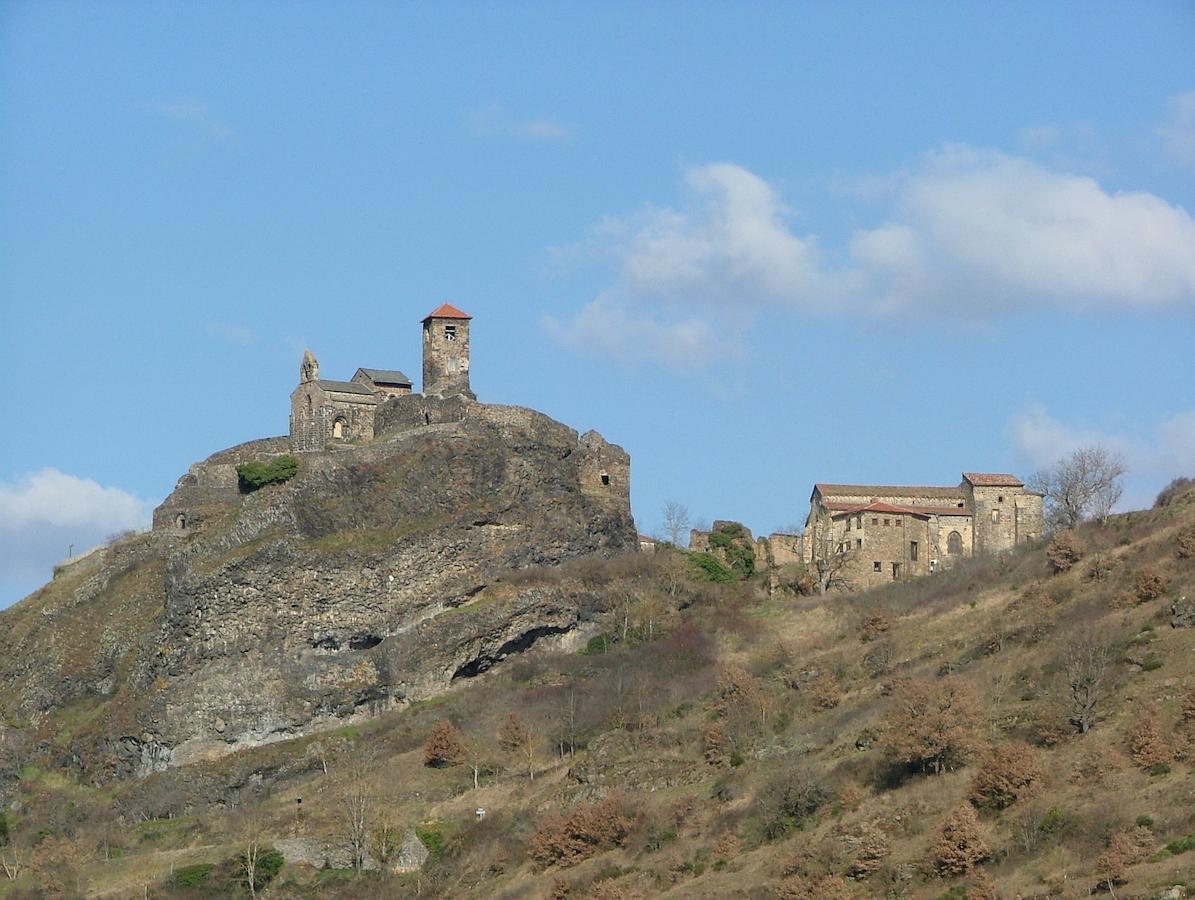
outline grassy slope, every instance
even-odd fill
[[[632,638],[597,656],[539,654],[513,661],[445,696],[351,729],[243,753],[195,771],[195,775],[244,786],[242,803],[263,816],[266,834],[343,836],[343,798],[356,783],[369,783],[373,821],[428,825],[443,834],[447,852],[421,874],[386,879],[286,868],[270,892],[274,896],[378,896],[545,897],[560,878],[579,896],[768,897],[818,884],[819,876],[845,874],[852,861],[851,831],[869,822],[886,834],[891,850],[869,878],[844,881],[850,896],[962,897],[970,880],[937,878],[926,862],[945,816],[965,802],[980,758],[939,776],[901,772],[885,754],[884,729],[895,681],[962,676],[981,699],[981,741],[1030,745],[1046,772],[1033,794],[999,813],[983,811],[980,826],[993,858],[983,867],[1003,896],[1084,896],[1096,882],[1095,861],[1115,832],[1149,819],[1149,858],[1130,866],[1116,896],[1147,896],[1168,885],[1186,883],[1195,891],[1195,850],[1170,856],[1160,848],[1195,832],[1195,782],[1179,705],[1195,682],[1195,630],[1170,628],[1168,612],[1174,597],[1195,595],[1195,559],[1176,559],[1176,534],[1195,525],[1195,494],[1182,504],[1119,517],[1081,534],[1088,555],[1072,572],[1050,576],[1041,547],[1001,560],[976,561],[934,578],[851,596],[767,598],[757,584],[716,587],[684,582],[673,599],[670,556],[576,565],[544,576],[582,580],[624,597]],[[180,818],[137,820],[182,803],[179,782],[156,777],[138,785],[77,786],[53,771],[29,769],[23,779],[25,809],[14,824],[23,836],[52,825],[83,855],[71,862],[81,888],[95,894],[172,896],[162,883],[174,866],[227,859],[237,848],[234,815],[191,798],[192,814]],[[570,868],[537,868],[528,856],[535,830],[548,816],[611,794],[621,796],[634,821],[623,843]],[[1114,647],[1107,694],[1093,731],[1080,737],[1067,728],[1061,661],[1067,646],[1088,633]],[[765,837],[771,785],[798,770],[829,795],[818,811],[778,839]],[[488,771],[474,790],[469,767],[426,768],[421,745],[432,725],[445,717],[458,723]],[[1145,708],[1153,708],[1174,755],[1168,772],[1149,775],[1127,753],[1125,733]],[[510,711],[517,711],[538,733],[533,782],[492,737]],[[1147,569],[1169,579],[1166,596],[1137,605],[1121,601]],[[721,723],[731,764],[709,765],[704,756],[706,734]],[[747,672],[746,691],[724,702],[729,670]],[[819,701],[828,677],[837,683],[841,700],[828,710]],[[579,748],[562,756],[552,738],[571,732]],[[275,773],[270,791],[251,787],[261,772]],[[96,846],[120,846],[120,858],[98,859]],[[1099,580],[1089,576],[1096,555],[1109,571]],[[874,636],[864,624],[888,626]],[[90,710],[72,713],[85,724]]]

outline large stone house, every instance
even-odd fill
[[[929,574],[963,557],[1000,552],[1043,536],[1042,495],[1026,488],[1021,479],[1009,474],[967,472],[957,487],[859,485],[818,483],[813,487],[803,552],[807,561],[832,554],[841,558],[840,580],[857,588]]]
[[[411,380],[399,370],[359,368],[350,381],[320,379],[318,360],[307,349],[300,367],[300,383],[291,394],[290,436],[291,448],[296,451],[320,451],[335,443],[369,440],[375,436],[375,414],[380,403],[393,396],[411,395]],[[423,319],[423,395],[438,398],[458,397],[475,400],[469,381],[469,315],[446,302]]]

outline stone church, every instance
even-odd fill
[[[401,370],[358,368],[349,382],[320,378],[319,365],[311,350],[306,350],[300,369],[300,383],[291,394],[290,443],[293,451],[321,451],[336,443],[370,440],[375,436],[375,420],[378,406],[389,397],[412,395],[412,382]],[[423,395],[427,397],[477,399],[469,384],[469,329],[471,316],[446,302],[423,319]]]
[[[812,492],[804,548],[805,559],[832,554],[843,556],[842,579],[853,587],[860,588],[932,573],[963,557],[1001,552],[1044,536],[1043,495],[1027,488],[1021,480],[1012,474],[965,472],[958,486],[893,486],[816,483]]]

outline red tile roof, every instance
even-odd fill
[[[473,317],[468,314],[448,303],[444,303],[439,307],[424,318],[422,321],[425,322],[433,318],[443,318],[470,319]]]
[[[1014,475],[1003,473],[983,473],[963,472],[963,478],[975,486],[988,487],[1008,486],[1013,487],[1023,486],[1023,482]]]

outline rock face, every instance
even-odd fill
[[[600,598],[577,587],[509,584],[502,579],[515,570],[590,554],[611,555],[638,547],[629,505],[629,457],[592,431],[584,436],[532,410],[398,396],[384,404],[387,429],[371,444],[303,455],[293,480],[244,495],[236,488],[235,463],[282,452],[284,441],[268,439],[223,452],[193,467],[155,514],[155,531],[119,543],[0,615],[0,720],[30,724],[70,702],[94,710],[69,743],[74,756],[122,775],[142,774],[337,725],[435,694],[548,637],[558,640],[602,612]]]

